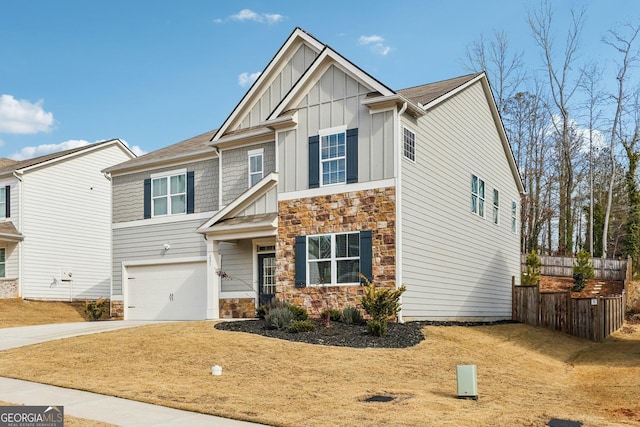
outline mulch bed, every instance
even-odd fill
[[[504,323],[511,323],[511,321],[493,322],[437,322],[427,321],[399,323],[389,323],[387,334],[381,337],[372,336],[368,333],[365,325],[347,325],[343,323],[333,321],[328,328],[318,321],[313,320],[316,324],[314,331],[294,333],[284,330],[267,329],[264,320],[256,319],[249,320],[216,323],[215,328],[221,330],[251,333],[273,338],[318,345],[358,348],[404,348],[413,346],[425,339],[421,330],[423,326],[429,325],[448,326],[456,325],[471,326]]]

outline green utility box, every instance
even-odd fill
[[[465,398],[477,400],[478,399],[477,386],[477,369],[476,365],[457,365],[457,390],[458,398]]]

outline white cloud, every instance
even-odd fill
[[[223,23],[227,21],[244,22],[250,22],[265,23],[269,25],[275,24],[280,22],[284,20],[285,16],[275,13],[259,13],[254,11],[250,9],[242,9],[236,14],[231,15],[225,19],[217,18],[212,22],[219,24]]]
[[[33,147],[24,147],[19,151],[9,156],[10,159],[15,160],[23,160],[45,155],[74,148],[85,146],[91,144],[85,140],[69,140],[58,144],[44,144]]]
[[[134,145],[135,146],[132,146],[126,141],[122,139],[120,139],[124,145],[128,147],[136,156],[141,156],[147,153],[147,152],[143,150],[138,146]]]
[[[375,53],[380,55],[385,56],[391,51],[391,47],[384,44],[384,38],[380,36],[376,35],[372,35],[368,36],[363,35],[358,38],[358,44],[362,45],[369,46],[371,51]]]
[[[261,72],[257,72],[249,74],[250,73],[244,72],[238,76],[238,83],[241,87],[245,87],[250,85],[260,76]]]
[[[12,95],[2,94],[0,97],[0,133],[23,134],[31,134],[41,132],[51,132],[54,121],[53,114],[43,109],[43,99],[33,103],[26,100],[17,100]]]

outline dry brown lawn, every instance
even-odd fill
[[[0,375],[79,389],[205,413],[281,426],[425,426],[543,426],[552,418],[581,421],[587,426],[621,426],[640,425],[640,326],[629,326],[600,344],[543,329],[520,324],[474,327],[424,327],[425,340],[411,349],[352,349],[296,343],[242,333],[215,330],[212,322],[186,322],[146,326],[49,342],[2,352],[0,359]],[[455,367],[460,364],[477,364],[479,400],[457,400]],[[363,400],[373,395],[387,395],[396,399],[387,403],[368,403]],[[223,376],[211,376],[211,365],[223,366]]]
[[[116,425],[86,419],[77,417],[70,416],[65,414],[64,417],[64,425],[67,427],[118,427]],[[0,401],[0,406],[22,406],[11,403]]]
[[[11,299],[0,299],[0,328],[56,323],[79,322],[87,320],[84,312],[84,302],[54,302],[23,300],[19,298]]]

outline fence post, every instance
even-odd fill
[[[516,300],[515,291],[516,293],[515,286],[515,276],[512,276],[511,280],[512,288],[512,320],[516,320]]]

